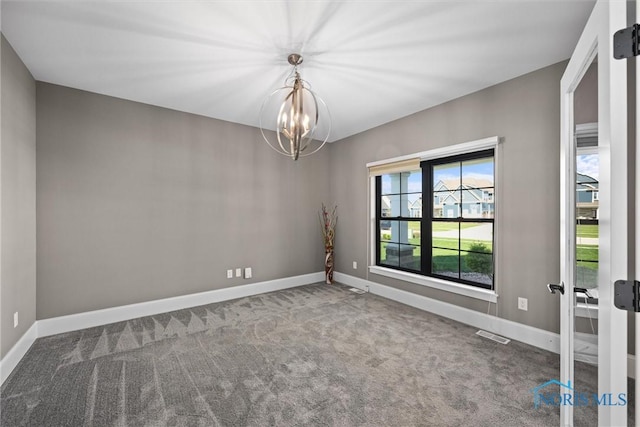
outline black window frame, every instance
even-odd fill
[[[483,150],[433,159],[422,161],[420,165],[422,172],[422,218],[413,218],[400,216],[396,217],[382,217],[382,177],[377,175],[375,181],[376,213],[376,242],[375,261],[377,266],[408,272],[489,290],[495,290],[495,202],[496,198],[495,167],[495,148]],[[489,218],[464,218],[460,215],[456,218],[436,218],[433,213],[434,197],[437,195],[433,188],[433,168],[438,165],[479,159],[490,158],[494,161],[493,206],[493,216]],[[458,278],[450,276],[434,273],[432,266],[433,252],[432,248],[433,222],[482,223],[492,223],[492,240],[491,253],[492,265],[491,284],[468,280],[461,277],[461,263],[459,262]],[[421,227],[421,238],[420,242],[421,254],[421,261],[420,270],[412,269],[380,263],[381,249],[381,221],[420,221]],[[458,255],[462,252],[473,252],[461,249],[461,241],[458,237]]]
[[[383,221],[420,222],[421,226],[421,238],[420,245],[422,245],[423,239],[422,223],[423,217],[400,216],[392,217],[382,217],[382,176],[376,176],[376,225],[377,229],[376,236],[376,265],[397,270],[404,271],[412,273],[421,274],[422,267],[421,265],[419,270],[404,267],[399,265],[395,266],[381,263],[381,244],[384,242],[381,238],[381,224]],[[401,187],[399,193],[391,193],[387,195],[399,195],[401,201],[403,193],[404,195],[415,194],[415,192],[403,192]],[[416,169],[399,172],[394,172],[400,174],[415,171]],[[421,195],[423,202],[423,216],[424,214],[424,196],[421,191]]]

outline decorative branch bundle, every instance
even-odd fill
[[[323,203],[322,206],[322,210],[319,214],[319,218],[325,247],[325,280],[326,284],[333,284],[334,260],[334,253],[333,249],[334,247],[335,229],[337,222],[336,205],[330,213]]]
[[[336,213],[337,207],[336,205],[329,214],[327,207],[322,203],[322,210],[319,214],[320,223],[324,241],[325,247],[325,251],[328,252],[333,251],[335,233],[335,229],[337,222],[338,217]]]

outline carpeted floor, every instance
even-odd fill
[[[559,424],[559,408],[547,405],[535,409],[531,389],[559,375],[558,355],[513,341],[505,346],[475,335],[476,329],[371,294],[357,295],[343,286],[318,284],[229,301],[38,339],[1,388],[1,426],[214,426],[300,426],[304,425],[369,426],[534,426]],[[587,391],[595,389],[596,369],[583,365],[575,389]],[[596,407],[577,408],[576,425],[596,425]]]

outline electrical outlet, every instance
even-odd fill
[[[227,278],[229,279],[233,278],[233,271],[232,269],[228,269],[227,272]]]
[[[242,268],[236,268],[235,272],[235,276],[237,277],[241,277],[242,275]]]
[[[18,325],[19,321],[19,317],[18,312],[15,312],[14,315],[14,327],[15,329]]]
[[[357,269],[357,261],[353,261],[353,269]]]
[[[526,298],[518,297],[518,309],[525,311],[528,311],[528,299]]]
[[[247,279],[252,278],[252,268],[250,267],[248,267],[244,269],[244,278]]]

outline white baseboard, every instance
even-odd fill
[[[426,297],[374,282],[338,272],[334,272],[334,279],[338,282],[364,290],[368,288],[371,293],[435,314],[518,341],[559,354],[560,350],[560,335],[558,334],[512,321]],[[635,357],[628,354],[628,377],[635,378]]]
[[[37,322],[34,322],[30,328],[26,331],[18,341],[0,361],[0,384],[3,384],[4,382],[27,352],[37,337]]]
[[[559,354],[560,344],[559,335],[554,333],[476,311],[416,294],[408,292],[367,280],[344,274],[335,271],[334,276],[335,280],[344,284],[362,289],[368,286],[371,293],[426,311],[503,336],[554,352]]]
[[[10,374],[32,344],[38,338],[107,324],[147,316],[213,303],[316,283],[325,281],[325,272],[317,272],[308,274],[238,286],[140,303],[45,319],[36,321],[0,362],[1,385]]]
[[[45,319],[38,321],[38,337],[41,337],[123,321],[217,302],[225,301],[309,284],[320,282],[324,280],[324,272],[318,272],[309,274],[244,285],[225,288],[192,294],[104,309]]]

